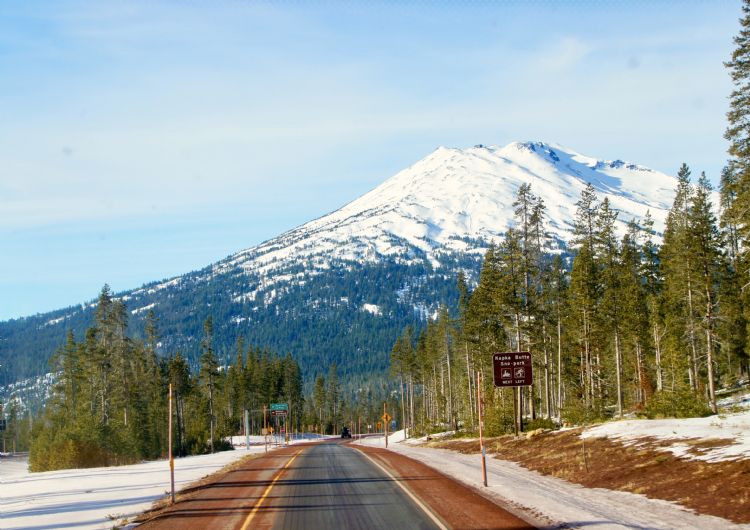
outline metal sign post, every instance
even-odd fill
[[[246,450],[250,451],[249,450],[250,443],[249,422],[249,411],[246,409],[244,412],[244,426],[245,430],[246,446]]]
[[[483,401],[481,391],[482,386],[481,375],[481,371],[477,371],[477,401],[479,424],[479,433],[481,456],[481,461],[483,485],[487,488],[486,454],[486,451],[483,442]]]
[[[169,446],[168,451],[170,471],[171,497],[171,504],[175,504],[175,496],[174,473],[174,462],[172,446],[172,437],[173,411],[172,403],[173,399],[172,386],[170,382],[169,387],[169,413],[168,436],[168,444]]]
[[[269,451],[268,450],[268,435],[267,414],[266,408],[265,404],[263,408],[264,426],[264,442],[265,452]]]
[[[384,425],[384,429],[385,447],[388,448],[388,422],[390,418],[390,417],[387,412],[386,407],[386,402],[384,402],[384,412],[382,417]]]

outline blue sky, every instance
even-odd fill
[[[723,136],[730,82],[722,63],[730,55],[740,13],[740,1],[648,2],[543,1],[529,2],[247,2],[238,0],[221,2],[2,2],[0,13],[0,320],[47,311],[94,298],[105,281],[117,291],[193,270],[340,207],[441,145],[505,144],[516,139],[557,142],[594,157],[629,160],[672,174],[683,161],[716,179],[727,155]]]

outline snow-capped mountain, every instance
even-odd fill
[[[559,145],[539,142],[514,142],[504,147],[483,146],[461,149],[441,147],[412,166],[398,173],[373,190],[338,210],[283,234],[276,238],[238,253],[219,263],[213,269],[214,274],[240,267],[249,273],[268,274],[287,267],[292,262],[304,262],[307,274],[328,269],[332,260],[370,262],[389,257],[407,261],[417,259],[417,252],[436,266],[438,252],[483,252],[487,241],[495,241],[513,222],[513,201],[521,183],[530,183],[533,193],[543,199],[548,211],[548,230],[559,241],[569,241],[578,200],[587,183],[591,183],[601,199],[608,197],[612,207],[619,212],[620,230],[632,219],[641,220],[649,210],[654,219],[656,231],[661,231],[674,194],[675,178],[647,168],[619,160],[607,161],[591,158]]]
[[[530,183],[532,193],[542,198],[547,208],[547,230],[560,243],[570,239],[578,199],[588,183],[619,212],[620,230],[632,219],[640,220],[650,210],[657,232],[662,230],[676,185],[676,178],[632,163],[594,159],[558,145],[537,142],[512,143],[504,147],[482,146],[460,149],[442,147],[359,198],[337,210],[261,244],[239,252],[201,270],[120,294],[128,306],[135,329],[150,308],[160,318],[164,352],[181,351],[191,357],[196,351],[203,318],[213,315],[219,346],[230,352],[237,335],[243,334],[249,342],[297,355],[308,378],[319,367],[333,361],[346,365],[352,375],[384,368],[390,347],[403,326],[430,316],[441,303],[454,303],[456,271],[463,270],[476,277],[485,248],[512,225],[514,196],[522,183]],[[44,361],[62,341],[65,328],[80,332],[90,323],[92,307],[85,305],[0,324],[0,361],[17,352],[39,353],[39,344],[44,344]],[[35,375],[28,368],[19,376]]]

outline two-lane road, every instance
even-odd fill
[[[382,450],[364,448],[360,451],[347,444],[331,442],[287,447],[263,456],[246,460],[234,469],[182,496],[175,505],[159,513],[142,525],[143,529],[216,528],[238,530],[261,529],[385,529],[390,530],[456,528],[533,528],[526,523],[470,490],[428,467],[407,458]]]
[[[316,528],[365,529],[369,528],[398,529],[434,529],[439,528],[427,513],[414,502],[395,480],[387,475],[360,452],[340,443],[325,443],[302,449],[288,468],[272,487],[261,505],[249,519],[247,528],[263,528],[298,530]],[[418,476],[408,480],[420,480]]]

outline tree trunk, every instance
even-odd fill
[[[698,384],[698,370],[697,353],[694,318],[692,295],[692,289],[691,280],[689,272],[690,263],[688,262],[687,266],[688,268],[687,290],[688,300],[688,320],[690,344],[690,353],[689,360],[690,364],[689,375],[692,391],[697,390]]]
[[[663,374],[661,354],[661,337],[658,331],[658,326],[655,322],[653,329],[655,352],[656,373],[657,377],[657,391],[663,391]]]
[[[622,374],[620,344],[619,331],[615,327],[615,341],[616,373],[617,395],[618,414],[621,419],[623,416],[623,405],[622,380],[621,382]]]
[[[472,426],[474,425],[474,408],[472,386],[472,374],[469,355],[468,342],[464,341],[465,349],[466,361],[468,390],[469,404],[470,421]]]
[[[709,398],[711,409],[713,413],[717,413],[717,407],[714,383],[713,354],[712,320],[712,303],[711,296],[708,286],[707,288],[707,312],[706,316],[707,320],[706,336],[707,350],[707,370]]]
[[[557,340],[558,344],[557,353],[557,407],[558,417],[561,417],[561,410],[563,406],[562,391],[562,350],[561,327],[561,316],[558,311],[557,326]]]

